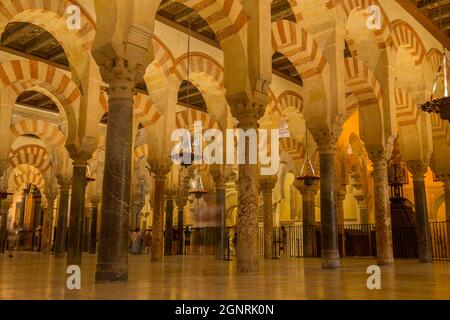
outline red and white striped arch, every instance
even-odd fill
[[[196,52],[190,54],[189,59],[190,76],[195,73],[203,74],[206,75],[219,84],[219,88],[223,88],[224,73],[223,68],[218,62],[209,56],[205,54]],[[188,59],[186,54],[179,58],[175,61],[174,72],[178,79],[181,81],[188,79]]]
[[[48,122],[36,119],[26,119],[15,123],[10,126],[10,131],[13,136],[17,137],[28,134],[33,134],[37,136],[41,139],[47,144],[52,146],[56,148],[62,148],[66,142],[66,138],[56,125],[52,124]]]
[[[16,190],[27,184],[32,184],[40,189],[42,193],[45,189],[45,184],[46,186],[45,180],[41,173],[31,172],[26,172],[21,174],[13,176],[12,181],[15,190]]]
[[[37,145],[26,145],[10,151],[9,156],[8,155],[10,165],[14,168],[20,165],[25,164],[32,165],[45,174],[49,170],[51,166],[51,161],[46,149],[44,147]]]
[[[196,121],[201,121],[203,125],[203,130],[214,129],[222,130],[219,125],[208,113],[202,112],[198,110],[189,109],[184,111],[176,113],[176,124],[177,128],[183,128],[187,127],[192,124]]]
[[[419,108],[415,104],[411,96],[406,89],[400,88],[395,89],[396,113],[397,121],[399,126],[403,126],[414,125],[416,124],[419,116]]]
[[[425,47],[423,43],[420,38],[416,32],[409,24],[402,20],[396,20],[391,24],[392,32],[392,36],[395,47],[398,48],[401,46],[405,46],[411,54],[414,60],[416,65],[421,64],[424,60],[427,54]]]
[[[247,16],[240,1],[238,0],[175,0],[196,11],[208,24],[214,32],[219,41],[224,40],[240,31],[247,21]]]
[[[278,51],[284,55],[295,65],[303,81],[321,74],[327,63],[323,54],[318,44],[299,24],[286,20],[283,20],[272,23],[272,42],[273,52]]]
[[[290,137],[291,138],[286,138],[280,139],[280,151],[282,152],[286,152],[291,158],[294,161],[302,160],[305,156],[305,147],[294,138]]]
[[[381,87],[372,71],[359,59],[353,57],[351,58],[346,58],[344,61],[346,73],[346,83],[351,89],[354,94],[357,98],[359,107],[374,106],[372,105],[381,106],[382,104],[382,96]]]

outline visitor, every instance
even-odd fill
[[[134,254],[140,254],[141,250],[142,237],[138,228],[136,228],[131,234],[131,253]]]

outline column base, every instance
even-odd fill
[[[336,269],[340,268],[340,263],[339,252],[338,250],[335,250],[331,251],[322,251],[321,253],[322,257],[322,261],[321,263],[322,269]]]
[[[97,270],[95,276],[95,282],[98,283],[110,282],[121,281],[127,281],[128,279],[128,268],[126,265],[122,266],[110,265],[97,265]]]
[[[394,259],[388,258],[377,258],[377,265],[380,266],[385,266],[389,267],[390,266],[394,266]]]
[[[255,273],[259,272],[259,266],[257,257],[256,259],[255,259],[249,258],[243,263],[238,261],[237,266],[237,272],[241,274],[246,273]]]

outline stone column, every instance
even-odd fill
[[[313,133],[314,137],[319,149],[320,165],[320,194],[321,216],[321,247],[322,269],[332,269],[340,267],[338,243],[337,225],[336,206],[335,208],[336,196],[336,182],[334,161],[335,153],[335,145],[336,137],[330,132],[325,130]]]
[[[55,242],[55,251],[54,253],[55,257],[65,257],[66,241],[67,222],[68,214],[69,194],[71,179],[60,178],[58,180],[60,187],[60,195],[58,213],[58,222],[56,231]]]
[[[154,204],[152,228],[151,262],[158,262],[162,260],[163,246],[163,234],[164,212],[164,197],[165,183],[166,175],[170,172],[171,164],[169,160],[166,161],[162,160],[151,160],[150,163],[150,169],[154,176],[155,181],[154,198]]]
[[[445,205],[446,215],[447,235],[447,251],[450,256],[450,174],[447,174],[439,176],[439,179],[443,182],[444,188],[444,193]]]
[[[24,224],[25,212],[26,203],[26,199],[28,194],[28,190],[24,189],[21,196],[21,202],[19,214],[18,226],[19,228],[23,228]]]
[[[320,185],[318,181],[314,181],[312,185],[305,185],[303,181],[295,180],[294,185],[301,194],[302,196],[302,208],[303,244],[303,257],[309,258],[314,256],[315,232],[315,198],[319,189]]]
[[[215,242],[216,243],[215,250],[215,259],[220,260],[224,259],[225,249],[226,236],[226,232],[225,228],[226,226],[225,209],[226,211],[225,204],[226,189],[225,182],[225,177],[222,171],[222,168],[216,167],[211,167],[210,173],[213,179],[215,186],[216,195],[215,208],[215,219],[216,223]]]
[[[82,243],[84,219],[85,203],[85,194],[87,181],[86,178],[87,157],[81,156],[73,161],[72,191],[70,201],[70,211],[68,235],[67,250],[67,257],[66,261],[67,265],[81,265],[82,259]]]
[[[53,230],[54,211],[54,207],[57,194],[52,190],[46,191],[47,206],[44,213],[44,221],[42,231],[42,239],[41,250],[42,254],[47,255],[51,255],[51,246]]]
[[[173,233],[173,214],[174,204],[175,192],[169,189],[166,193],[165,219],[164,245],[164,255],[166,256],[170,256],[172,255]]]
[[[360,219],[360,224],[367,224],[369,223],[368,218],[368,201],[366,196],[362,195],[356,195],[355,198],[357,202],[358,206],[359,213]]]
[[[394,264],[392,237],[392,229],[390,208],[389,201],[388,181],[387,164],[387,156],[385,151],[372,151],[368,153],[369,157],[373,164],[374,195],[375,209],[375,218],[377,257],[377,266],[389,266]]]
[[[183,255],[184,249],[184,228],[183,230],[184,222],[184,207],[186,206],[188,199],[187,195],[183,194],[178,194],[175,200],[178,210],[178,233],[179,241],[177,251],[177,255]]]
[[[97,244],[97,235],[98,205],[100,201],[100,198],[95,197],[90,199],[91,206],[90,208],[91,212],[90,233],[89,250],[89,254],[96,254]]]
[[[259,179],[259,188],[263,195],[263,205],[264,237],[264,259],[272,259],[274,251],[273,240],[273,206],[272,191],[276,184],[277,180],[277,176],[261,176]]]
[[[39,190],[36,189],[33,193],[34,203],[33,222],[33,232],[40,224],[40,215],[41,195],[39,191]]]
[[[247,273],[258,272],[259,268],[258,239],[258,184],[259,172],[257,164],[250,164],[250,142],[248,138],[241,142],[245,144],[245,149],[243,153],[245,156],[245,160],[243,164],[238,164],[238,179],[237,183],[238,197],[237,236],[237,273]],[[255,130],[259,128],[258,119],[264,114],[264,106],[254,103],[239,103],[235,104],[231,104],[231,111],[233,115],[238,121],[238,128],[245,131],[253,129]]]
[[[340,225],[344,225],[345,222],[343,202],[345,200],[346,194],[346,190],[344,185],[337,193],[336,196],[336,206],[337,224]]]
[[[131,175],[133,131],[133,99],[136,75],[134,70],[127,67],[127,61],[117,57],[110,66],[101,68],[104,80],[109,84],[108,94],[109,100],[108,121],[106,137],[106,144],[102,199],[100,237],[98,252],[96,278],[96,282],[111,281],[126,281],[128,277],[128,258],[129,226],[131,183]]]
[[[420,161],[408,161],[407,165],[413,176],[414,201],[416,217],[416,225],[418,244],[419,263],[432,263],[432,247],[430,233],[429,229],[428,212],[425,183],[425,177],[428,167],[427,163]]]
[[[9,209],[12,203],[12,196],[8,196],[5,194],[0,197],[1,205],[1,210],[0,231],[0,252],[4,252],[6,246],[7,236],[7,231],[8,217]]]

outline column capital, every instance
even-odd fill
[[[355,199],[357,202],[359,208],[362,209],[367,209],[368,205],[368,201],[367,196],[363,195],[354,195]]]
[[[172,163],[168,158],[167,160],[161,159],[151,159],[150,161],[149,159],[150,171],[156,180],[164,180],[171,169]]]
[[[58,183],[60,187],[60,191],[63,192],[68,192],[70,190],[71,182],[72,182],[70,178],[59,176],[57,178]]]
[[[213,179],[215,186],[216,189],[225,189],[225,185],[226,179],[223,171],[224,169],[222,165],[212,165],[209,171],[211,176]]]
[[[175,201],[178,208],[184,208],[186,206],[188,199],[187,195],[178,194],[175,198]]]
[[[91,196],[93,197],[89,197],[89,201],[91,205],[91,207],[98,207],[98,206],[101,201],[101,200],[100,196]]]
[[[166,200],[174,200],[177,194],[176,190],[172,189],[167,189],[166,188],[165,193]]]
[[[232,115],[238,120],[238,128],[244,129],[257,128],[259,127],[258,120],[264,115],[265,111],[265,104],[260,102],[256,102],[252,103],[246,97],[242,98],[241,97],[237,99],[229,98],[229,102]]]
[[[341,189],[337,190],[336,197],[336,201],[340,201],[340,202],[344,201],[346,197],[347,191],[345,188],[339,188]]]
[[[119,98],[125,98],[133,96],[136,82],[136,78],[139,73],[137,69],[129,64],[127,60],[119,57],[115,57],[115,58],[111,60],[100,66],[100,70],[102,75],[103,80],[109,84],[107,91],[108,95],[110,99]]]
[[[322,130],[312,129],[310,131],[318,147],[318,150],[319,154],[331,154],[335,153],[335,147],[339,136],[333,132],[334,131],[324,129]]]
[[[442,181],[442,184],[443,182],[445,188],[449,188],[450,190],[450,173],[446,173],[448,174],[441,174],[437,175],[437,178]]]
[[[10,195],[9,195],[4,199],[2,200],[1,205],[1,209],[2,213],[8,211],[13,201],[13,197]]]
[[[301,194],[303,198],[311,200],[314,199],[318,192],[320,188],[320,184],[319,181],[313,181],[313,185],[305,185],[304,181],[298,180],[296,179],[294,182],[294,186]]]
[[[412,174],[413,176],[413,180],[416,181],[422,181],[425,179],[425,175],[428,169],[428,163],[420,160],[416,160],[412,161],[406,161],[406,163],[407,167]]]
[[[55,202],[56,198],[58,194],[57,190],[50,186],[50,187],[47,188],[44,193],[48,203],[51,202],[51,203]]]
[[[278,180],[277,176],[260,176],[259,179],[259,187],[261,192],[264,193],[271,193],[274,188],[275,187]]]

